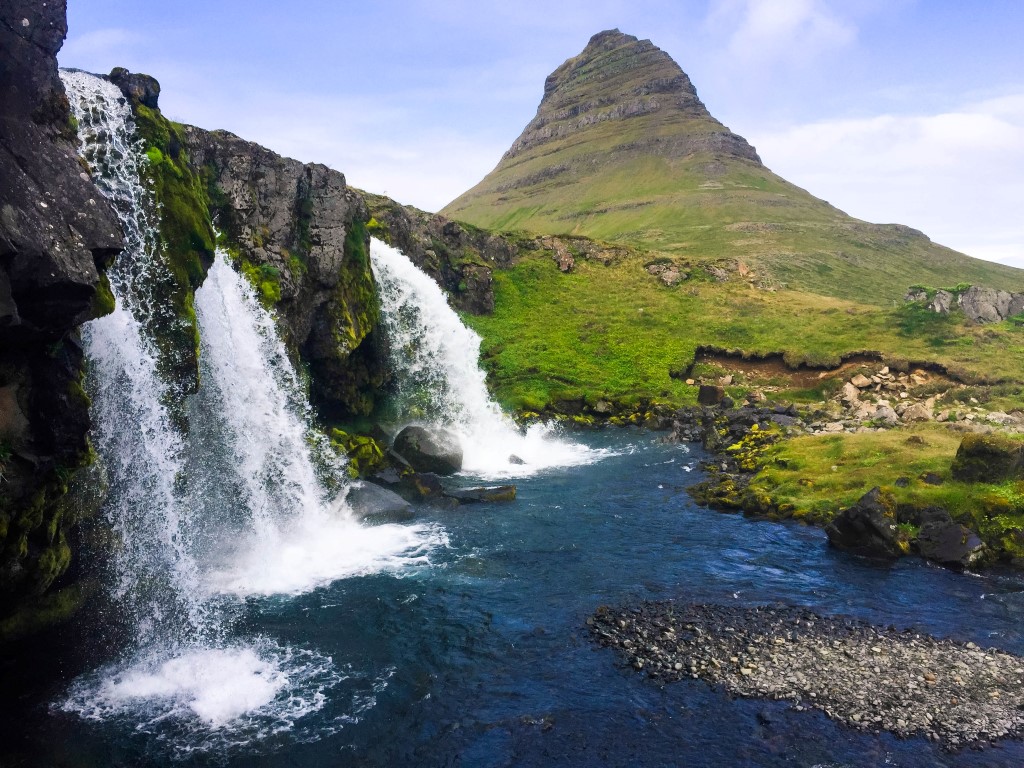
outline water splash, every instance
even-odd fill
[[[460,436],[464,451],[463,471],[486,478],[530,475],[553,467],[583,465],[602,459],[608,453],[559,439],[549,425],[532,425],[525,433],[520,431],[488,394],[485,375],[478,363],[481,338],[464,324],[449,305],[442,289],[401,252],[376,239],[371,241],[371,263],[381,296],[382,320],[390,344],[391,366],[397,381],[398,420],[401,424],[419,422],[450,428]],[[511,455],[523,460],[523,464],[510,462]]]
[[[207,552],[206,590],[239,595],[298,594],[341,578],[426,563],[429,550],[445,542],[442,530],[422,525],[364,526],[352,518],[342,496],[332,501],[324,486],[344,489],[343,471],[318,433],[308,429],[309,405],[269,313],[261,306],[250,284],[230,266],[224,254],[219,252],[203,286],[196,293],[196,309],[202,336],[201,356],[204,385],[195,404],[201,423],[213,425],[221,418],[219,430],[197,437],[208,444],[206,450],[191,452],[204,467],[196,467],[197,483],[191,497],[200,510],[197,519],[218,521],[221,527],[206,537],[221,543]],[[235,481],[224,484],[225,473]]]
[[[89,369],[87,385],[93,400],[93,441],[111,480],[105,516],[117,539],[110,573],[111,595],[135,642],[123,660],[78,679],[57,707],[89,719],[125,721],[135,730],[172,740],[174,752],[230,746],[285,731],[301,733],[300,719],[324,706],[326,691],[345,678],[331,659],[312,651],[280,646],[268,640],[233,638],[232,623],[242,603],[234,597],[302,593],[340,578],[427,563],[430,550],[446,541],[442,529],[421,525],[364,527],[353,519],[345,502],[345,469],[311,425],[308,400],[268,312],[221,252],[194,300],[200,334],[201,388],[187,401],[161,378],[152,329],[165,310],[153,288],[170,279],[161,246],[152,195],[142,181],[147,160],[123,95],[110,81],[83,72],[61,72],[78,125],[82,152],[102,193],[112,201],[125,231],[126,249],[108,273],[116,302],[115,312],[88,324],[84,332]],[[192,428],[184,436],[164,407],[169,401],[187,408]]]

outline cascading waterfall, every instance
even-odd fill
[[[168,389],[157,373],[157,354],[153,341],[144,334],[143,325],[155,310],[150,288],[160,270],[159,240],[151,194],[139,180],[146,159],[136,135],[131,110],[119,89],[108,81],[83,72],[67,71],[61,73],[79,129],[82,155],[92,167],[94,181],[117,211],[125,236],[125,251],[107,272],[117,306],[112,314],[86,325],[83,333],[89,364],[88,388],[92,399],[93,441],[111,477],[106,514],[120,542],[113,566],[114,594],[121,615],[130,623],[141,646],[171,637],[180,641],[206,632],[205,605],[197,598],[199,577],[190,550],[188,526],[174,488],[183,468],[183,442],[163,404]]]
[[[489,396],[484,373],[478,365],[481,338],[464,324],[449,305],[444,292],[430,277],[416,267],[406,255],[375,238],[371,242],[371,263],[381,296],[382,318],[390,346],[391,368],[396,373],[399,423],[422,423],[450,428],[460,436],[464,449],[463,471],[486,478],[530,475],[547,468],[589,464],[607,454],[556,438],[548,425],[533,425],[523,434]],[[512,456],[524,462],[509,461]]]
[[[194,302],[200,330],[202,387],[187,403],[192,430],[183,436],[162,404],[176,395],[159,376],[154,341],[147,336],[147,323],[160,308],[150,287],[165,277],[152,197],[139,179],[147,161],[122,92],[107,80],[81,72],[61,72],[79,127],[83,157],[90,163],[96,183],[117,209],[126,235],[126,250],[108,273],[117,305],[115,313],[88,323],[85,332],[95,445],[111,481],[105,515],[117,538],[111,574],[112,599],[138,642],[126,659],[77,680],[59,707],[90,719],[125,718],[140,732],[158,731],[170,719],[181,723],[177,749],[209,748],[248,741],[295,728],[298,719],[324,705],[324,691],[345,677],[328,658],[313,651],[282,646],[267,638],[233,638],[232,623],[241,596],[302,593],[340,578],[424,563],[430,550],[445,541],[443,531],[425,525],[362,527],[348,512],[342,468],[326,451],[317,451],[306,398],[277,333],[272,316],[260,305],[251,288],[220,252]]]

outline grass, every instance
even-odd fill
[[[1024,404],[1020,389],[1024,368],[1024,329],[1011,323],[976,327],[960,316],[951,316],[910,328],[901,321],[909,311],[868,305],[798,291],[765,291],[738,280],[722,283],[690,280],[668,288],[645,271],[643,255],[633,255],[607,265],[580,260],[572,272],[562,274],[550,258],[526,255],[511,270],[494,272],[495,310],[491,316],[466,316],[465,321],[484,337],[483,358],[498,399],[511,408],[535,410],[560,399],[648,397],[678,404],[692,403],[696,390],[668,374],[689,367],[699,346],[708,345],[762,354],[782,351],[790,364],[836,365],[842,355],[865,350],[878,351],[894,364],[933,360],[969,382],[1007,382],[993,389],[999,396],[991,403],[1007,409]],[[818,387],[793,395],[800,400],[816,400],[826,393]]]
[[[762,457],[763,467],[752,480],[751,487],[755,492],[770,496],[779,506],[788,505],[793,517],[820,524],[832,518],[836,512],[853,504],[872,487],[880,486],[893,494],[898,505],[920,509],[929,506],[944,507],[957,520],[977,531],[988,545],[1010,557],[1024,557],[1024,482],[1010,481],[999,483],[964,483],[951,480],[950,467],[963,435],[943,425],[927,424],[904,429],[865,433],[805,436],[792,438],[770,446]],[[941,480],[940,484],[925,483],[921,477],[930,472]],[[902,477],[910,481],[905,487],[898,487],[895,482]]]

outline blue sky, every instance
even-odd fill
[[[593,33],[612,27],[654,42],[683,66],[713,115],[754,144],[768,167],[860,219],[909,224],[959,251],[1024,266],[1024,2],[1013,0],[580,0],[504,3],[463,0],[381,0],[377,2],[218,0],[142,3],[130,0],[68,0],[69,33],[60,64],[104,73],[118,65],[157,76],[162,85],[161,107],[169,117],[209,128],[224,128],[302,161],[321,161],[346,173],[350,183],[434,211],[485,176],[535,113],[547,73],[581,50]]]

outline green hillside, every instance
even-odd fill
[[[488,229],[583,235],[694,261],[730,260],[756,272],[761,286],[786,287],[884,306],[901,299],[908,285],[917,283],[936,286],[975,283],[1011,290],[1024,289],[1024,271],[974,259],[936,244],[917,231],[898,225],[873,225],[855,219],[770,172],[745,140],[731,132],[709,114],[684,72],[669,56],[648,42],[612,30],[594,36],[582,54],[567,61],[548,77],[538,113],[488,177],[444,208],[443,215]]]

